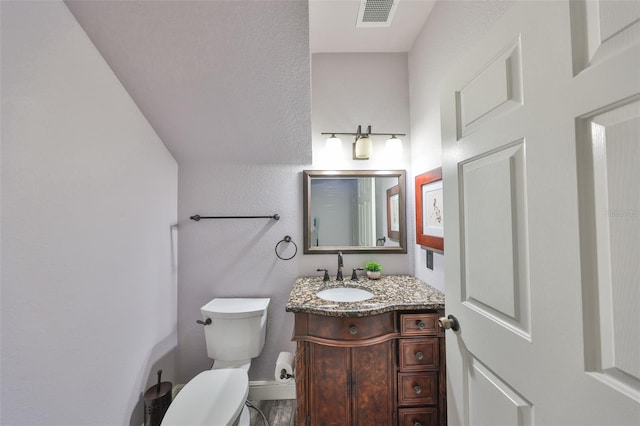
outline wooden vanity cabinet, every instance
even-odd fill
[[[446,412],[442,411],[446,404],[444,396],[444,348],[443,335],[437,324],[438,312],[406,313],[391,312],[364,317],[334,317],[296,312],[294,338],[297,343],[296,365],[297,426],[322,425],[410,426],[446,424]],[[436,322],[431,321],[435,315]]]
[[[393,313],[357,318],[334,317],[297,313],[294,336],[297,341],[296,364],[297,425],[390,425],[394,424],[396,371],[394,367],[396,324]]]
[[[388,341],[364,347],[336,347],[313,343],[308,343],[308,367],[309,371],[308,404],[309,422],[300,424],[319,425],[359,425],[392,424],[394,409],[392,387],[394,372],[392,368],[393,350],[392,352],[393,341]]]

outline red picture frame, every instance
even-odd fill
[[[434,191],[441,191],[442,172],[442,168],[440,167],[416,176],[415,179],[416,220],[416,243],[426,248],[439,251],[444,253],[444,238],[442,232],[433,232],[431,227],[425,225],[425,219],[433,220],[433,214],[426,216],[428,210],[438,209],[437,211],[439,216],[435,220],[443,225],[443,221],[441,200],[439,197],[440,206],[436,206],[436,198],[431,201],[423,198],[425,186],[437,186],[440,181],[440,188]]]

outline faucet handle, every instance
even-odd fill
[[[359,268],[353,268],[353,270],[351,278],[352,281],[357,281],[358,279],[356,271],[360,270],[360,271],[365,269],[361,267]]]
[[[318,268],[317,271],[324,271],[323,281],[329,281],[330,279],[328,272],[328,270],[324,268]]]

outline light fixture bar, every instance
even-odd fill
[[[347,135],[354,136],[355,140],[353,144],[353,160],[366,160],[370,158],[372,150],[372,142],[369,136],[390,136],[394,138],[397,136],[406,136],[406,133],[372,133],[370,124],[367,128],[367,132],[362,133],[362,125],[358,125],[356,133],[346,132],[321,132],[321,135],[331,135],[331,138],[335,138],[338,135]]]
[[[353,133],[331,132],[321,132],[321,135],[346,135],[357,136],[363,134],[371,135],[376,136],[406,136],[406,134],[402,133]]]

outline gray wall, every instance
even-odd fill
[[[155,379],[156,369],[162,368],[167,379],[174,379],[176,336],[176,270],[174,225],[177,219],[177,164],[63,3],[59,2],[1,2],[2,74],[2,190],[1,409],[0,423],[7,425],[43,425],[142,424],[141,394]]]
[[[251,380],[273,380],[275,362],[279,351],[294,350],[292,342],[293,314],[283,312],[295,277],[320,274],[315,269],[326,266],[334,276],[337,263],[335,255],[302,255],[302,169],[408,169],[411,157],[410,136],[405,137],[404,157],[392,162],[381,154],[386,138],[377,139],[378,156],[368,161],[355,161],[351,159],[349,138],[343,138],[344,155],[338,158],[325,159],[323,131],[354,131],[358,124],[372,125],[374,130],[409,133],[409,106],[407,54],[317,54],[313,56],[310,80],[308,53],[307,34],[302,32],[294,39],[285,41],[289,48],[279,51],[279,55],[295,55],[300,64],[294,71],[261,76],[270,82],[268,99],[275,105],[295,99],[291,109],[298,111],[299,120],[283,119],[269,127],[278,130],[271,134],[266,127],[263,137],[267,151],[270,143],[285,143],[288,139],[280,137],[281,133],[299,132],[298,143],[304,142],[307,150],[297,147],[301,161],[285,164],[260,165],[258,160],[247,159],[247,164],[221,164],[193,161],[180,163],[179,206],[180,240],[179,244],[178,375],[182,383],[209,366],[202,329],[194,323],[200,316],[199,309],[213,297],[272,297],[265,350],[252,362]],[[413,210],[412,197],[407,197],[409,254],[345,255],[345,267],[347,271],[372,259],[381,262],[386,273],[412,273],[415,225],[411,214]],[[194,214],[268,214],[278,211],[282,217],[281,221],[258,220],[204,221],[196,223],[187,219]],[[290,235],[298,245],[298,255],[290,261],[282,261],[275,256],[274,247],[285,235]],[[305,78],[313,96],[301,89],[299,95],[285,94],[278,88],[292,81],[300,82]],[[306,10],[296,10],[289,3],[288,12],[282,19],[294,19],[296,13],[305,14]],[[241,125],[244,118],[239,112],[237,120],[228,125]],[[247,68],[244,78],[253,79],[252,68]],[[312,163],[307,162],[311,147],[313,151]],[[406,183],[411,193],[412,180]],[[253,26],[253,31],[260,31],[260,26]]]
[[[293,283],[298,274],[297,264],[302,255],[301,221],[302,213],[302,178],[298,178],[300,169],[294,166],[219,165],[214,167],[206,165],[181,165],[179,184],[179,282],[178,319],[179,353],[178,363],[180,383],[184,383],[198,373],[210,367],[212,361],[207,356],[202,326],[194,322],[201,317],[200,308],[214,297],[271,297],[265,346],[261,356],[253,360],[250,374],[251,380],[274,380],[275,362],[280,351],[292,351],[296,348],[291,341],[293,326],[293,314],[285,312],[285,306]],[[196,213],[222,215],[266,215],[277,213],[282,217],[279,221],[268,219],[204,220],[195,223],[187,218]],[[299,246],[298,254],[290,261],[281,260],[275,256],[275,245],[289,234]],[[293,255],[292,251],[283,243],[283,257]]]
[[[508,1],[487,1],[483,0],[462,2],[444,1],[436,4],[409,53],[409,68],[412,142],[411,147],[412,156],[411,160],[413,175],[409,178],[414,183],[415,176],[438,167],[442,164],[440,125],[440,89],[453,65],[469,51],[484,32],[512,5]],[[443,291],[445,282],[444,269],[444,255],[434,253],[434,271],[426,268],[426,251],[416,244],[414,253],[415,257],[415,275],[422,280]],[[446,225],[445,227],[445,254],[446,250]]]
[[[363,266],[367,261],[376,261],[382,264],[385,274],[413,274],[413,251],[415,244],[415,226],[413,214],[413,182],[410,171],[411,161],[411,142],[409,112],[408,62],[406,53],[317,53],[312,56],[312,126],[313,160],[312,169],[385,169],[407,169],[407,214],[408,254],[346,254],[344,267],[349,273],[353,267]],[[352,136],[342,136],[342,155],[327,156],[325,150],[327,135],[321,135],[322,132],[355,132],[359,124],[366,132],[366,126],[371,125],[373,132],[398,132],[407,134],[403,139],[403,157],[391,160],[384,152],[385,142],[388,137],[382,136],[373,137],[373,154],[370,160],[352,160]],[[300,261],[300,275],[314,275],[317,268],[328,268],[333,276],[337,265],[336,255],[306,255]]]
[[[230,66],[220,70],[213,78],[219,81],[217,96],[208,107],[208,114],[227,117],[216,134],[205,135],[207,146],[214,146],[220,157],[180,159],[179,214],[178,362],[179,380],[184,383],[212,364],[206,353],[203,328],[194,322],[200,318],[200,308],[214,297],[271,297],[266,345],[260,357],[254,360],[249,373],[251,380],[274,380],[275,362],[280,351],[292,351],[293,315],[284,311],[293,282],[298,274],[298,263],[302,256],[302,170],[311,160],[310,58],[308,36],[308,5],[306,1],[279,2],[243,2],[240,8],[222,4],[217,13],[218,19],[236,23],[237,32],[247,36],[228,38],[208,47],[220,57],[233,59],[242,51],[242,66]],[[280,221],[265,219],[205,220],[195,223],[188,218],[196,213],[203,215],[266,215],[280,213]],[[289,234],[299,246],[298,256],[289,261],[279,260],[274,253],[275,245]],[[261,11],[267,7],[276,20],[265,19]],[[240,94],[234,86],[219,83],[232,80],[243,88]],[[275,37],[269,36],[277,26],[287,29]],[[250,139],[243,136],[248,128],[257,129]],[[255,38],[262,40],[260,44],[252,43]],[[276,154],[285,150],[286,156]]]

